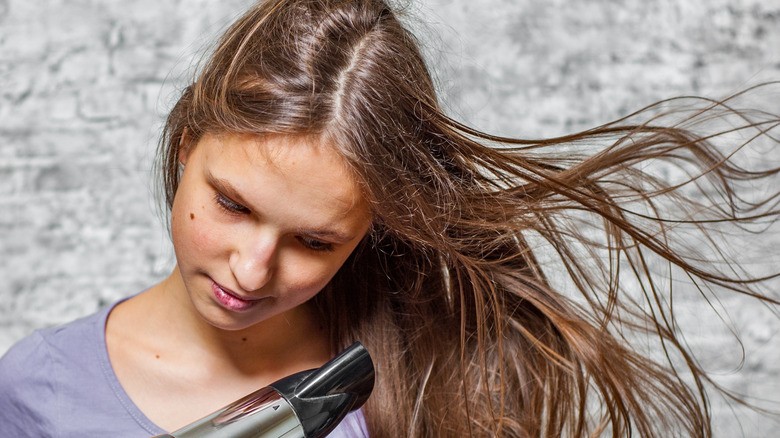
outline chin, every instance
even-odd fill
[[[207,303],[200,306],[196,305],[196,311],[201,320],[213,327],[221,330],[230,331],[236,331],[243,330],[256,325],[268,319],[268,317],[262,315],[257,312],[232,312],[221,307],[215,303]]]
[[[227,331],[239,331],[247,329],[257,325],[264,321],[263,319],[257,320],[243,320],[236,318],[223,317],[205,318],[204,319],[208,324],[217,329]]]

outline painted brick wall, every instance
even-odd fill
[[[0,279],[0,353],[35,328],[70,321],[120,297],[136,292],[166,275],[172,264],[170,245],[153,196],[150,169],[161,121],[201,54],[228,21],[245,9],[248,1],[165,0],[121,2],[89,0],[0,0]],[[763,79],[780,79],[780,2],[762,0],[624,1],[432,0],[408,8],[425,42],[448,107],[455,116],[490,132],[529,138],[561,134],[603,123],[657,100],[681,94],[702,94],[717,97]],[[691,341],[714,371],[725,371],[720,381],[751,395],[780,401],[780,321],[761,305],[750,301],[729,299],[724,303],[744,342],[749,360],[739,373],[725,373],[738,365],[739,352],[728,332],[711,318],[700,322],[698,309],[685,311],[683,324],[691,328]],[[780,424],[740,409],[735,416],[719,398],[712,401],[718,436],[772,436]],[[765,238],[780,245],[776,232]]]

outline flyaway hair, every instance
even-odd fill
[[[370,205],[374,223],[369,234],[315,302],[329,325],[334,353],[359,339],[371,352],[377,367],[377,385],[364,410],[372,437],[465,437],[712,436],[709,397],[715,391],[742,401],[716,384],[691,352],[676,322],[674,308],[683,281],[699,296],[703,310],[722,293],[742,294],[776,307],[780,302],[765,287],[779,272],[751,273],[741,267],[726,243],[730,234],[749,235],[778,221],[778,164],[764,159],[762,168],[744,166],[750,151],[777,154],[779,117],[776,113],[744,109],[754,95],[777,91],[779,84],[765,84],[725,99],[681,98],[660,102],[615,122],[559,138],[528,140],[492,136],[464,125],[443,114],[417,41],[385,3],[378,0],[275,0],[258,3],[229,28],[193,84],[186,88],[169,116],[159,150],[164,196],[170,207],[178,184],[178,153],[206,133],[307,136],[341,152]]]

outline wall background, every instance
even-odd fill
[[[0,0],[0,285],[0,354],[35,328],[69,321],[123,296],[140,291],[168,273],[173,255],[152,194],[150,167],[161,122],[199,56],[218,32],[250,2],[243,0],[137,0],[129,2],[86,0]],[[487,131],[529,138],[561,134],[603,123],[657,100],[681,94],[700,94],[717,97],[763,79],[780,79],[780,3],[762,0],[624,1],[430,0],[409,8],[420,26],[438,74],[445,101],[457,117]],[[730,388],[775,402],[766,406],[777,408],[780,397],[780,320],[759,303],[733,299],[724,303],[744,343],[749,360],[737,373],[739,349],[727,332],[710,319],[697,321],[697,312],[690,312],[691,342]],[[738,408],[735,413],[718,398],[712,401],[718,437],[765,437],[780,429],[780,423]],[[779,234],[768,235],[767,240],[780,245]]]

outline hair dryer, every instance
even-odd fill
[[[316,438],[323,437],[333,430],[349,412],[360,408],[371,394],[374,384],[374,366],[369,354],[361,343],[357,342],[319,368],[300,372],[281,379],[228,405],[221,409],[170,434],[159,435],[155,438]]]

